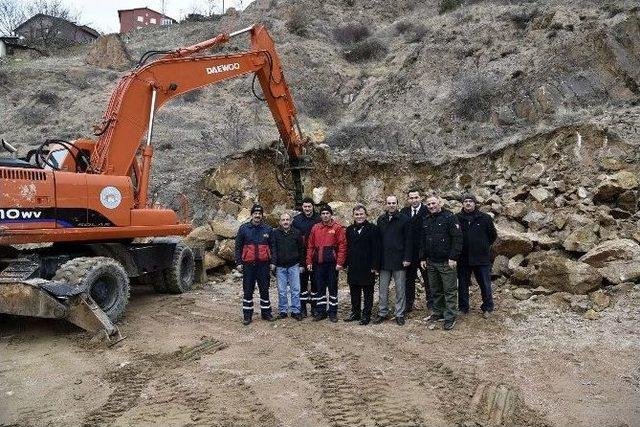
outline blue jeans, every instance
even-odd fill
[[[299,314],[301,309],[300,296],[300,268],[298,264],[293,265],[295,266],[287,267],[276,267],[276,271],[278,284],[278,290],[279,302],[278,300],[279,313],[288,313],[289,302],[288,300],[287,290],[288,286],[291,297],[291,310],[292,314]]]
[[[481,310],[490,312],[494,310],[494,304],[492,296],[491,277],[491,265],[475,266],[471,266],[463,264],[457,264],[458,286],[458,307],[461,312],[469,312],[469,288],[471,281],[471,274],[473,273],[480,288],[482,300]]]

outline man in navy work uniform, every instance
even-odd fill
[[[472,272],[480,288],[482,299],[481,311],[486,319],[494,309],[491,284],[491,246],[497,238],[497,232],[493,220],[490,215],[480,211],[477,206],[477,198],[472,194],[466,193],[463,197],[463,208],[457,216],[462,229],[463,239],[462,251],[457,265],[458,287],[458,307],[460,312],[465,313],[469,312],[469,288]]]
[[[313,226],[320,221],[320,216],[314,210],[314,206],[313,199],[307,197],[302,200],[302,213],[295,216],[292,222],[293,227],[300,231],[303,240],[304,250],[303,259],[306,259],[306,251],[309,235]],[[313,274],[306,269],[303,262],[300,269],[300,296],[301,310],[300,312],[303,317],[307,317],[307,304],[311,305],[311,315],[314,315],[316,310],[316,303],[318,296],[318,292],[315,286],[315,278]],[[309,290],[309,282],[311,286],[311,293]]]
[[[272,236],[272,228],[263,223],[263,207],[255,203],[251,209],[251,221],[240,226],[235,242],[235,260],[238,270],[243,272],[243,325],[251,324],[253,313],[253,295],[256,283],[259,289],[261,314],[263,319],[269,321],[274,321],[269,296],[269,276],[271,253],[270,249]]]

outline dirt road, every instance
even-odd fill
[[[197,425],[208,426],[251,425],[277,426],[490,425],[627,426],[640,425],[640,291],[637,286],[621,295],[599,321],[589,321],[551,303],[552,296],[518,303],[506,294],[497,292],[498,313],[487,321],[475,312],[460,319],[454,332],[431,329],[422,320],[424,309],[412,314],[403,328],[392,322],[376,325],[285,320],[272,323],[257,321],[247,328],[240,323],[240,286],[237,278],[220,277],[188,294],[176,296],[158,295],[143,287],[136,290],[120,327],[127,339],[109,349],[90,342],[84,334],[63,322],[3,318],[0,336],[0,425],[43,426],[74,425]],[[348,294],[341,289],[340,316],[348,313]]]

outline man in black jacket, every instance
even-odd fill
[[[427,209],[422,202],[422,197],[419,190],[415,189],[410,189],[407,194],[409,206],[403,208],[401,212],[410,218],[410,222],[414,244],[412,246],[412,253],[411,264],[406,269],[406,307],[405,312],[408,313],[412,311],[414,307],[415,295],[415,285],[418,278],[418,272],[420,272],[424,282],[426,297],[427,308],[432,309],[433,301],[428,282],[427,271],[420,267],[420,259],[419,255],[421,235],[423,230],[423,223],[427,213]]]
[[[462,233],[456,216],[449,211],[442,208],[437,195],[431,195],[426,199],[426,204],[429,214],[425,219],[423,236],[420,253],[422,267],[427,268],[429,284],[432,288],[434,296],[433,312],[428,320],[437,321],[444,320],[444,330],[452,330],[456,321],[457,292],[455,267],[462,248]]]
[[[354,223],[347,227],[346,233],[347,243],[347,260],[345,264],[347,268],[347,280],[350,289],[351,303],[351,315],[345,319],[346,322],[359,320],[360,325],[367,325],[370,321],[372,309],[375,279],[379,272],[380,264],[380,236],[378,227],[367,221],[367,212],[365,206],[358,204],[353,209]],[[361,299],[364,295],[364,306],[361,311]]]
[[[406,273],[404,269],[409,266],[412,254],[412,242],[409,218],[398,211],[398,198],[393,195],[386,198],[386,212],[378,218],[377,224],[380,230],[382,245],[379,290],[379,307],[378,316],[373,320],[374,324],[383,323],[388,317],[388,297],[390,281],[393,276],[396,291],[395,316],[396,323],[401,326],[405,324],[405,289]]]
[[[472,194],[464,194],[463,199],[463,208],[457,216],[462,229],[463,237],[463,243],[462,252],[457,266],[458,286],[458,307],[460,312],[467,313],[469,309],[469,289],[471,273],[473,273],[480,288],[482,299],[481,311],[486,319],[494,309],[491,284],[491,246],[497,238],[497,232],[491,216],[480,211],[477,206],[477,198]]]
[[[280,219],[280,227],[274,230],[272,241],[272,263],[271,268],[276,271],[278,285],[279,305],[279,315],[281,319],[288,317],[289,301],[287,289],[290,288],[291,302],[291,309],[292,317],[297,320],[302,320],[300,301],[300,265],[304,265],[304,250],[302,237],[300,231],[291,226],[291,215],[288,213],[282,213]]]
[[[307,242],[311,229],[316,223],[320,222],[320,216],[314,210],[314,204],[313,199],[307,197],[302,200],[302,213],[297,215],[293,219],[292,226],[300,231],[302,236],[305,252],[302,259],[306,258],[306,250]],[[315,282],[314,275],[307,271],[303,263],[300,269],[300,291],[301,313],[303,317],[307,317],[307,304],[311,305],[311,315],[315,313],[318,294],[315,288]],[[311,285],[311,293],[309,290],[309,282]]]

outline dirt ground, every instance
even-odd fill
[[[477,425],[640,426],[640,290],[638,285],[614,298],[614,303],[599,320],[590,321],[552,302],[554,297],[540,297],[519,303],[500,290],[496,291],[497,314],[487,321],[478,315],[479,295],[474,295],[475,312],[461,318],[452,333],[423,322],[424,308],[412,313],[403,328],[393,322],[377,325],[284,320],[271,323],[256,321],[248,327],[241,326],[241,289],[238,278],[221,276],[185,295],[158,295],[146,288],[136,288],[120,328],[127,338],[111,348],[91,342],[86,335],[64,322],[18,318],[4,319],[0,325],[0,425],[41,426],[78,425],[254,426],[427,425]],[[348,292],[341,289],[340,317],[348,315]],[[277,295],[272,288],[272,303]]]

